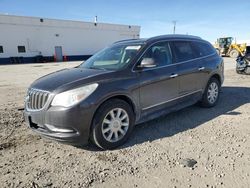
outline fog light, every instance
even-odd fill
[[[74,131],[74,130],[61,128],[54,127],[56,126],[46,124],[46,127],[52,131],[54,132],[69,133],[73,133]]]

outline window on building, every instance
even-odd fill
[[[25,53],[26,51],[25,46],[18,46],[18,53]]]
[[[0,53],[3,53],[3,46],[0,46]]]

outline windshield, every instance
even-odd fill
[[[124,67],[130,63],[132,59],[136,56],[138,52],[141,47],[141,45],[126,45],[122,44],[124,45],[117,45],[109,47],[99,52],[87,60],[87,61],[80,65],[80,67],[94,69],[117,70],[120,69]]]

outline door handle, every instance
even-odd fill
[[[205,67],[201,67],[197,70],[201,71],[205,69]]]
[[[178,74],[171,74],[170,78],[174,78],[178,76]]]

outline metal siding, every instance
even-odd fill
[[[109,45],[118,40],[129,39],[132,37],[138,38],[140,33],[140,26],[131,26],[131,28],[127,25],[97,23],[97,26],[90,22],[60,20],[48,19],[43,19],[43,22],[40,22],[40,18],[4,15],[0,15],[0,27],[1,33],[0,38],[1,44],[4,48],[4,53],[0,53],[0,63],[4,61],[5,64],[10,63],[7,58],[12,57],[18,57],[22,56],[24,58],[24,62],[27,63],[26,60],[32,60],[27,58],[35,57],[41,53],[44,56],[53,56],[55,52],[55,46],[62,46],[64,55],[73,57],[91,55],[108,45]],[[21,54],[17,52],[17,46],[21,45],[25,46],[27,52]],[[59,36],[55,35],[59,33]]]

